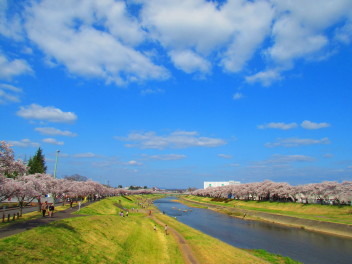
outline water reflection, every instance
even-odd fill
[[[211,236],[215,237],[227,243],[240,248],[255,249],[264,249],[270,252],[287,256],[300,261],[304,263],[321,264],[327,263],[346,264],[352,263],[352,239],[341,238],[313,232],[306,231],[302,229],[292,228],[263,222],[238,219],[206,209],[194,208],[172,201],[176,197],[170,197],[155,201],[156,206],[170,216],[175,217],[180,221]]]

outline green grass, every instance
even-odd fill
[[[265,260],[273,264],[298,264],[302,262],[295,261],[288,257],[284,257],[280,255],[267,252],[268,251],[260,249],[257,249],[253,250],[245,250],[252,254]]]

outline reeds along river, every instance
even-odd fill
[[[270,252],[290,257],[306,264],[352,264],[352,239],[337,237],[309,231],[297,228],[293,228],[262,222],[258,221],[244,220],[232,217],[206,209],[194,208],[172,201],[178,198],[172,197],[156,200],[154,203],[159,209],[171,217],[175,217],[181,222],[211,236],[215,237],[227,243],[239,248],[254,249],[264,249]]]

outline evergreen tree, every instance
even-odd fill
[[[41,148],[38,148],[38,149],[35,155],[29,159],[28,164],[28,172],[29,174],[40,173],[46,173],[47,168],[45,164],[45,159]]]

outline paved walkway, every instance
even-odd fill
[[[14,213],[17,214],[17,212],[20,212],[20,208],[19,207],[15,207],[13,208],[8,208],[4,210],[2,209],[1,208],[0,213],[1,217],[4,213],[7,216],[9,213],[12,217]],[[25,206],[27,207],[23,207],[22,212],[23,214],[31,212],[36,211],[38,210],[38,206]]]
[[[63,219],[77,217],[83,216],[81,215],[75,215],[71,213],[78,211],[78,206],[76,206],[62,211],[58,211],[54,212],[54,214],[52,218],[47,217],[42,217],[26,221],[19,222],[8,225],[4,227],[0,227],[0,239],[29,230],[36,227],[45,225],[51,222]],[[92,202],[82,203],[81,208],[82,208],[92,203],[94,202]]]

